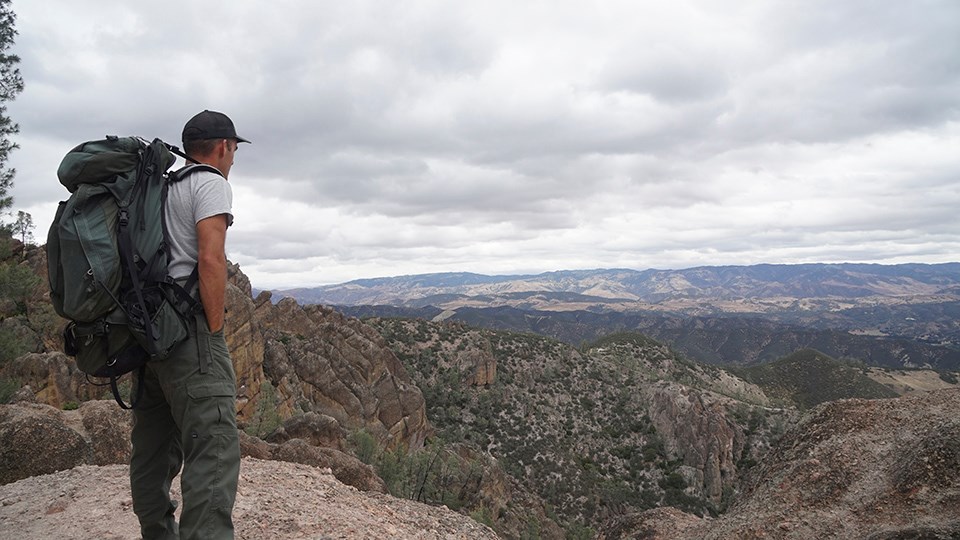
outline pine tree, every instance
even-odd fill
[[[4,211],[12,206],[13,198],[10,192],[12,188],[15,170],[6,166],[11,151],[19,146],[9,138],[19,132],[19,125],[6,115],[6,103],[13,100],[23,89],[24,83],[18,67],[20,59],[17,55],[9,54],[9,50],[14,43],[17,32],[15,28],[15,15],[11,7],[11,0],[0,0],[0,211]]]

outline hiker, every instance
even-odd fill
[[[176,538],[233,539],[232,513],[239,474],[240,456],[235,407],[236,391],[235,374],[223,334],[226,279],[225,237],[232,220],[232,192],[227,180],[239,142],[250,142],[238,136],[232,121],[222,113],[206,110],[192,117],[182,129],[183,150],[194,162],[211,166],[222,174],[207,170],[186,171],[182,180],[169,184],[165,221],[171,244],[170,276],[183,284],[196,267],[200,275],[197,294],[202,306],[189,325],[189,338],[178,345],[167,359],[148,363],[137,383],[145,390],[134,412],[130,477],[134,511],[139,519],[144,540]],[[176,505],[169,496],[171,482],[181,470],[182,506],[179,528],[174,516]]]

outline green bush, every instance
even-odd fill
[[[41,279],[29,268],[25,266],[3,263],[0,267],[0,297],[14,301],[15,313],[7,313],[3,315],[22,315],[26,313],[27,300],[32,296],[34,291],[41,283]]]
[[[348,442],[356,458],[366,464],[373,464],[376,458],[379,448],[375,437],[365,429],[353,431],[348,438]]]
[[[492,528],[493,526],[493,518],[490,510],[486,506],[482,505],[477,509],[470,513],[470,518],[477,522],[485,525]]]
[[[0,327],[0,366],[24,354],[30,352],[30,347],[23,341],[24,340],[9,328],[10,327]]]
[[[9,403],[14,394],[21,388],[21,382],[16,379],[4,378],[0,380],[0,404],[4,404]]]
[[[674,489],[678,490],[682,490],[687,487],[687,483],[681,474],[676,472],[672,472],[665,477],[660,483],[661,487],[666,490]]]
[[[280,426],[281,420],[278,412],[279,398],[275,389],[269,381],[264,381],[261,386],[256,408],[250,421],[244,429],[247,434],[257,437],[262,438],[272,432]]]

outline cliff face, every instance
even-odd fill
[[[757,537],[756,531],[775,530],[784,538],[953,538],[960,536],[960,417],[960,390],[952,389],[894,399],[874,400],[844,400],[827,403],[811,411],[797,427],[789,431],[749,479],[742,495],[728,514],[709,527],[709,538]]]
[[[743,428],[728,418],[726,410],[707,393],[674,383],[661,382],[647,388],[650,403],[649,414],[653,424],[664,440],[667,451],[682,458],[684,463],[693,473],[692,486],[702,486],[702,496],[719,505],[725,488],[732,488],[737,480],[737,462],[743,454],[746,442]]]
[[[228,271],[229,279],[226,297],[226,308],[225,337],[235,369],[238,389],[238,409],[241,419],[249,420],[255,412],[257,404],[256,398],[265,379],[262,367],[265,347],[262,325],[257,314],[256,305],[251,297],[251,286],[249,280],[236,265],[230,265]]]
[[[599,537],[603,539],[630,538],[683,540],[776,538],[781,539],[838,538],[891,539],[947,539],[960,537],[960,417],[960,389],[948,389],[891,399],[869,400],[843,400],[820,405],[789,431],[749,475],[743,491],[727,513],[716,519],[703,519],[676,511],[653,510],[612,520]]]
[[[349,319],[331,309],[320,306],[301,307],[292,300],[284,300],[275,306],[261,305],[260,310],[265,339],[264,370],[279,392],[278,408],[282,417],[295,411],[320,413],[336,419],[347,431],[365,429],[390,448],[400,445],[413,448],[421,447],[430,430],[423,396],[378,333],[356,319]]]

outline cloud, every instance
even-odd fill
[[[63,0],[17,4],[17,47],[27,88],[8,109],[22,129],[12,163],[18,170],[15,200],[42,224],[65,193],[54,178],[57,163],[70,146],[107,134],[135,134],[177,142],[183,121],[204,108],[226,111],[253,145],[244,145],[232,172],[237,220],[227,247],[257,286],[289,286],[401,273],[449,270],[504,273],[612,266],[640,268],[764,262],[952,260],[956,258],[960,112],[960,5],[934,0],[916,6],[896,2],[654,3],[628,1],[525,3],[372,2],[226,1],[149,4],[106,0],[93,9]]]

